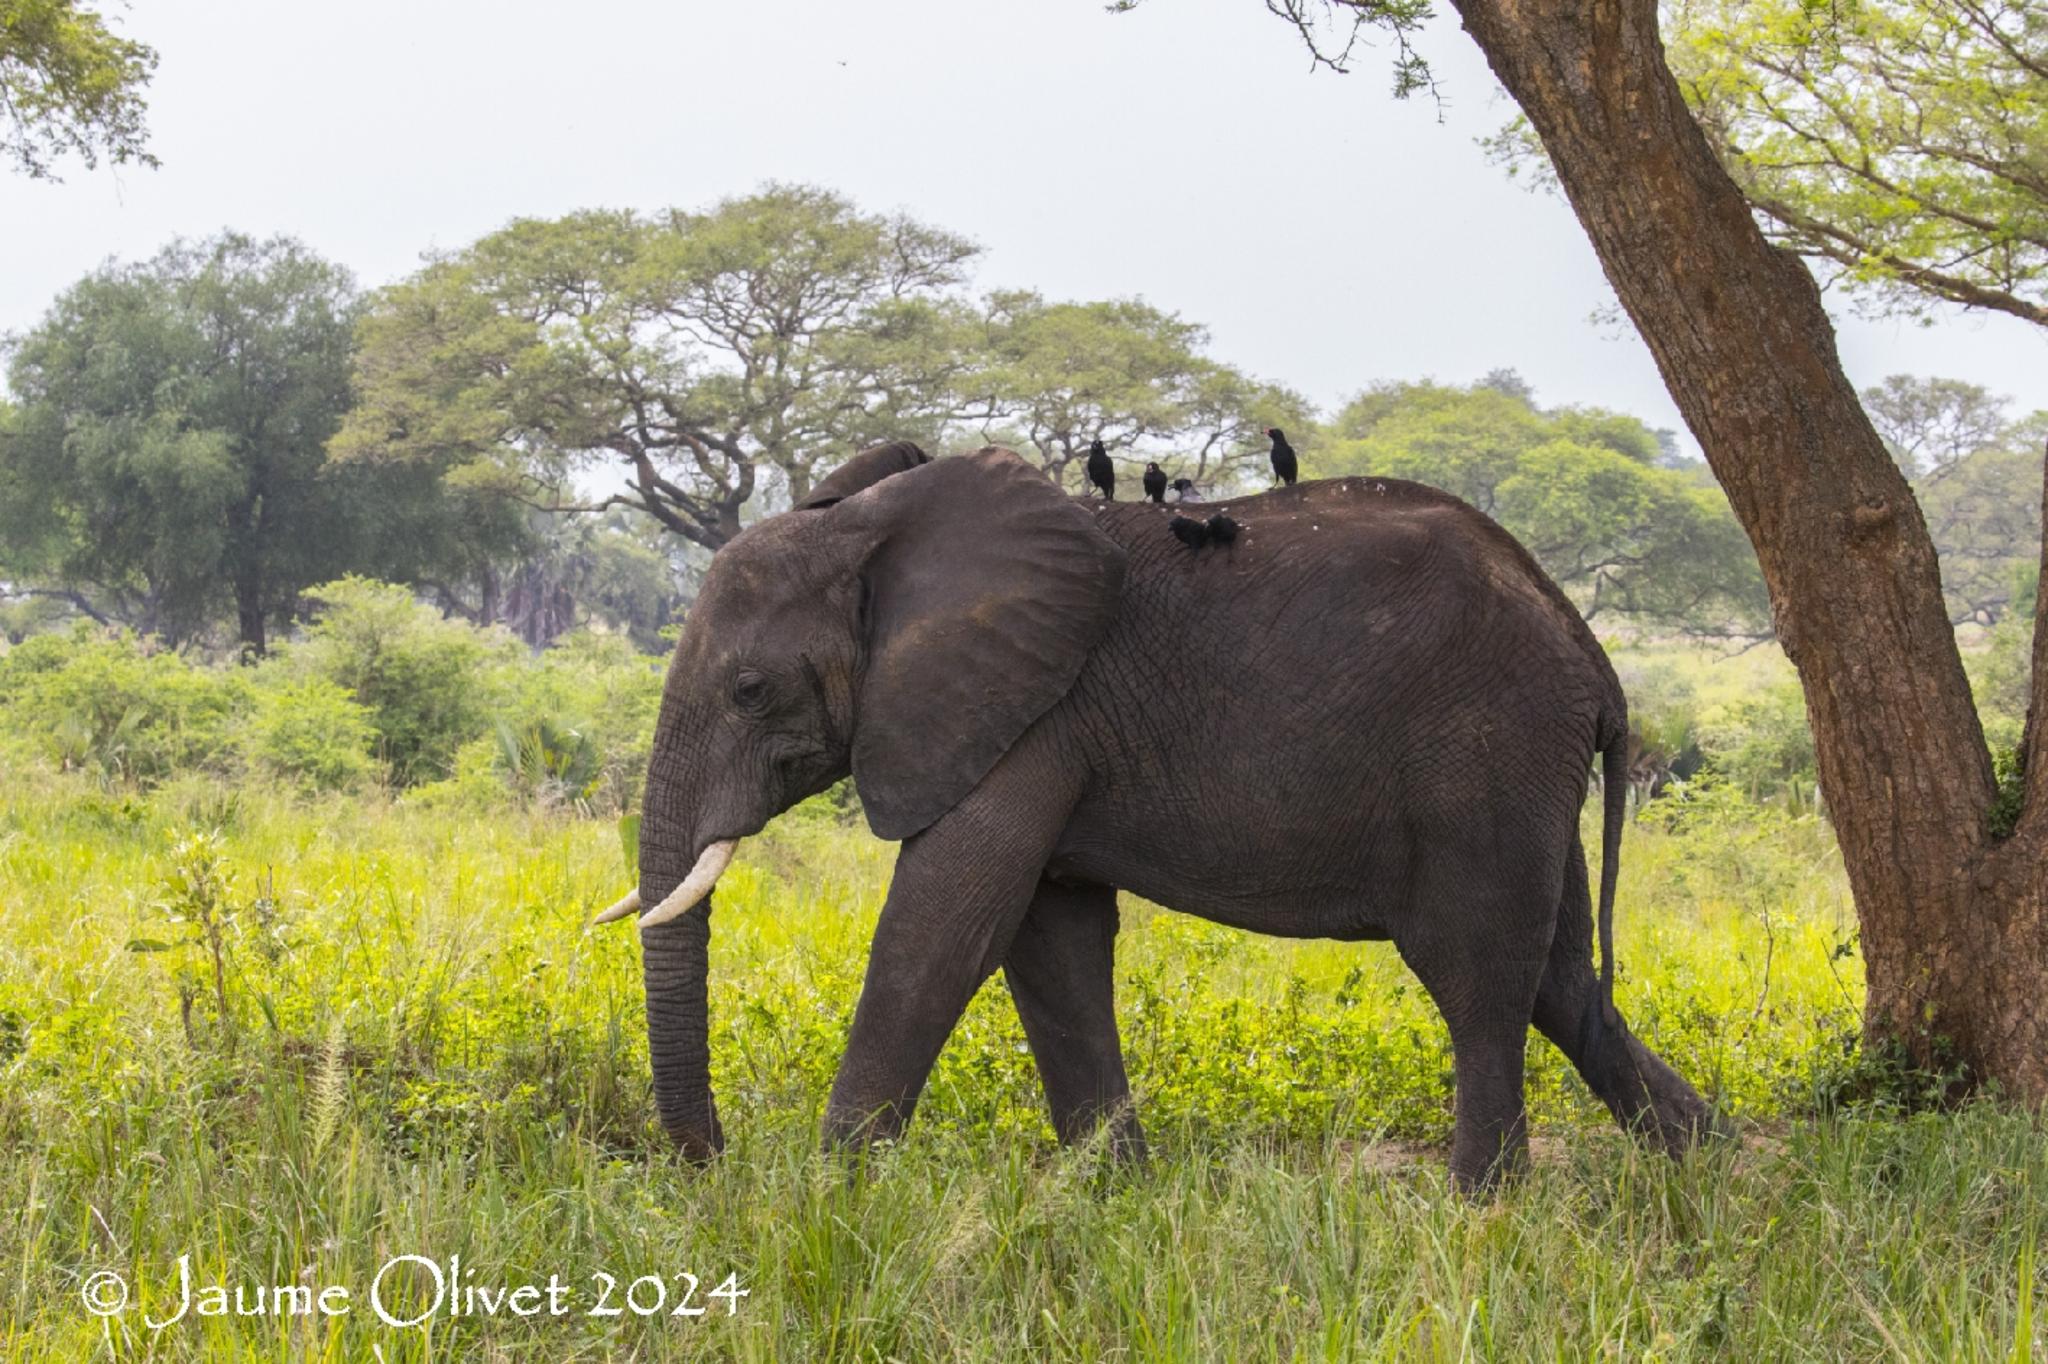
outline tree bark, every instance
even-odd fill
[[[1658,37],[1656,0],[1453,0],[1467,28],[1541,137],[1573,207],[1760,558],[1781,642],[1799,671],[1816,743],[1819,772],[1856,900],[1867,972],[1866,1044],[1901,1047],[1918,1063],[1993,1082],[2030,1103],[2048,1095],[2048,862],[2048,752],[2048,725],[2030,726],[2028,800],[2011,837],[1996,837],[1988,824],[1997,784],[1943,601],[1934,547],[1911,491],[1867,419],[1842,368],[1818,290],[1800,259],[1769,244],[1678,93]],[[2035,713],[2043,715],[2041,636],[2036,633]]]
[[[245,658],[261,657],[266,651],[261,514],[262,498],[259,493],[249,501],[231,508],[228,517],[231,535],[229,552],[231,565],[230,578],[236,604],[239,638]]]
[[[478,570],[479,604],[476,623],[486,628],[498,622],[500,612],[500,587],[498,574],[494,566],[486,561]]]

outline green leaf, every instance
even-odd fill
[[[125,946],[125,950],[132,953],[158,953],[172,950],[184,944],[168,943],[158,939],[138,938],[129,940]]]

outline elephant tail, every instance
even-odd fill
[[[1616,1020],[1613,991],[1615,962],[1613,939],[1613,914],[1618,882],[1621,843],[1628,794],[1627,771],[1627,721],[1612,721],[1602,741],[1602,779],[1604,804],[1600,890],[1597,927],[1601,957],[1599,978],[1603,1018],[1611,1026]]]

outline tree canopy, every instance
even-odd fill
[[[1031,450],[1055,477],[1096,437],[1131,457],[1167,457],[1195,479],[1218,479],[1255,449],[1260,424],[1307,413],[1301,398],[1206,357],[1203,329],[1140,300],[1054,304],[1026,290],[973,298],[964,286],[978,248],[963,238],[905,217],[865,214],[843,197],[810,186],[776,186],[699,212],[590,212],[515,224],[441,260],[378,296],[362,324],[356,372],[359,402],[333,444],[337,459],[425,462],[461,486],[552,508],[628,505],[693,544],[714,551],[740,531],[743,512],[794,502],[850,451],[884,439],[1005,439]],[[624,490],[594,503],[577,488],[622,483]]]
[[[1674,469],[1660,435],[1632,417],[1593,408],[1540,409],[1525,384],[1509,370],[1465,389],[1426,382],[1381,384],[1365,390],[1339,413],[1308,461],[1311,474],[1377,474],[1425,482],[1452,492],[1491,514],[1526,544],[1556,580],[1579,598],[1589,620],[1610,612],[1699,635],[1756,638],[1769,634],[1768,611],[1753,552],[1719,490],[1698,466]]]
[[[142,93],[158,60],[150,46],[114,34],[100,14],[74,0],[0,0],[0,155],[31,178],[55,179],[55,166],[64,156],[77,155],[91,168],[103,157],[113,163],[157,164],[146,148],[145,106]]]
[[[2048,411],[2017,420],[2009,416],[2009,401],[1965,380],[1894,375],[1863,391],[1863,406],[1913,486],[1940,560],[1943,590],[1954,622],[1996,626],[2021,599],[2040,553],[2039,491],[2042,485],[2044,438],[2048,438]]]
[[[715,550],[739,532],[741,511],[771,482],[780,496],[797,499],[845,452],[874,440],[931,431],[957,363],[952,337],[963,319],[953,296],[978,248],[964,239],[901,216],[866,215],[841,196],[812,187],[774,186],[701,212],[588,211],[549,221],[523,220],[443,258],[378,296],[363,322],[356,370],[359,400],[333,445],[341,460],[408,459],[444,468],[470,487],[497,489],[550,508],[577,505],[576,477],[603,474],[627,486],[610,501],[632,506],[694,543]]]
[[[1081,461],[1093,439],[1101,438],[1117,458],[1159,460],[1171,478],[1188,477],[1205,490],[1220,491],[1266,459],[1265,426],[1305,427],[1312,418],[1307,400],[1283,386],[1260,381],[1205,356],[1206,329],[1137,299],[1051,304],[1033,291],[1005,291],[990,296],[976,345],[955,385],[958,413],[980,423],[982,436],[1032,453],[1055,479],[1082,491]]]
[[[1876,310],[1918,314],[1939,299],[2048,325],[2048,16],[2025,0],[1861,0],[1821,5],[1810,0],[1664,0],[1664,38],[1673,74],[1713,148],[1775,241],[1806,257]],[[1543,151],[1524,118],[1491,139],[1492,151],[1513,170],[1531,170],[1539,183],[1551,183]]]
[[[1880,306],[1918,312],[1929,297],[2001,311],[2040,325],[2048,319],[2048,15],[2026,0],[1859,0],[1854,4],[1817,5],[1805,0],[1677,0],[1668,8],[1671,64],[1703,126],[1731,173],[1779,241],[1822,265]]]
[[[73,286],[14,348],[8,378],[20,404],[0,438],[0,555],[9,571],[60,589],[82,610],[180,640],[201,632],[228,607],[243,645],[261,651],[267,623],[290,618],[300,590],[350,567],[418,568],[450,546],[490,544],[496,513],[479,505],[464,523],[434,481],[403,470],[328,469],[324,449],[349,401],[349,356],[358,299],[350,275],[286,237],[261,241],[231,233],[205,241],[176,243],[145,263],[104,268]]]

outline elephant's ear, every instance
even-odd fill
[[[797,509],[808,510],[829,507],[893,475],[929,463],[929,458],[919,446],[909,440],[897,440],[863,449],[814,487]]]
[[[971,455],[942,459],[880,483],[831,512],[872,543],[862,573],[862,619],[865,653],[856,699],[851,765],[869,823],[882,839],[904,839],[924,829],[966,795],[1027,728],[1064,696],[1116,616],[1125,567],[1125,552],[1096,525],[1093,514],[1058,490],[1040,471],[1010,451],[989,447]]]

